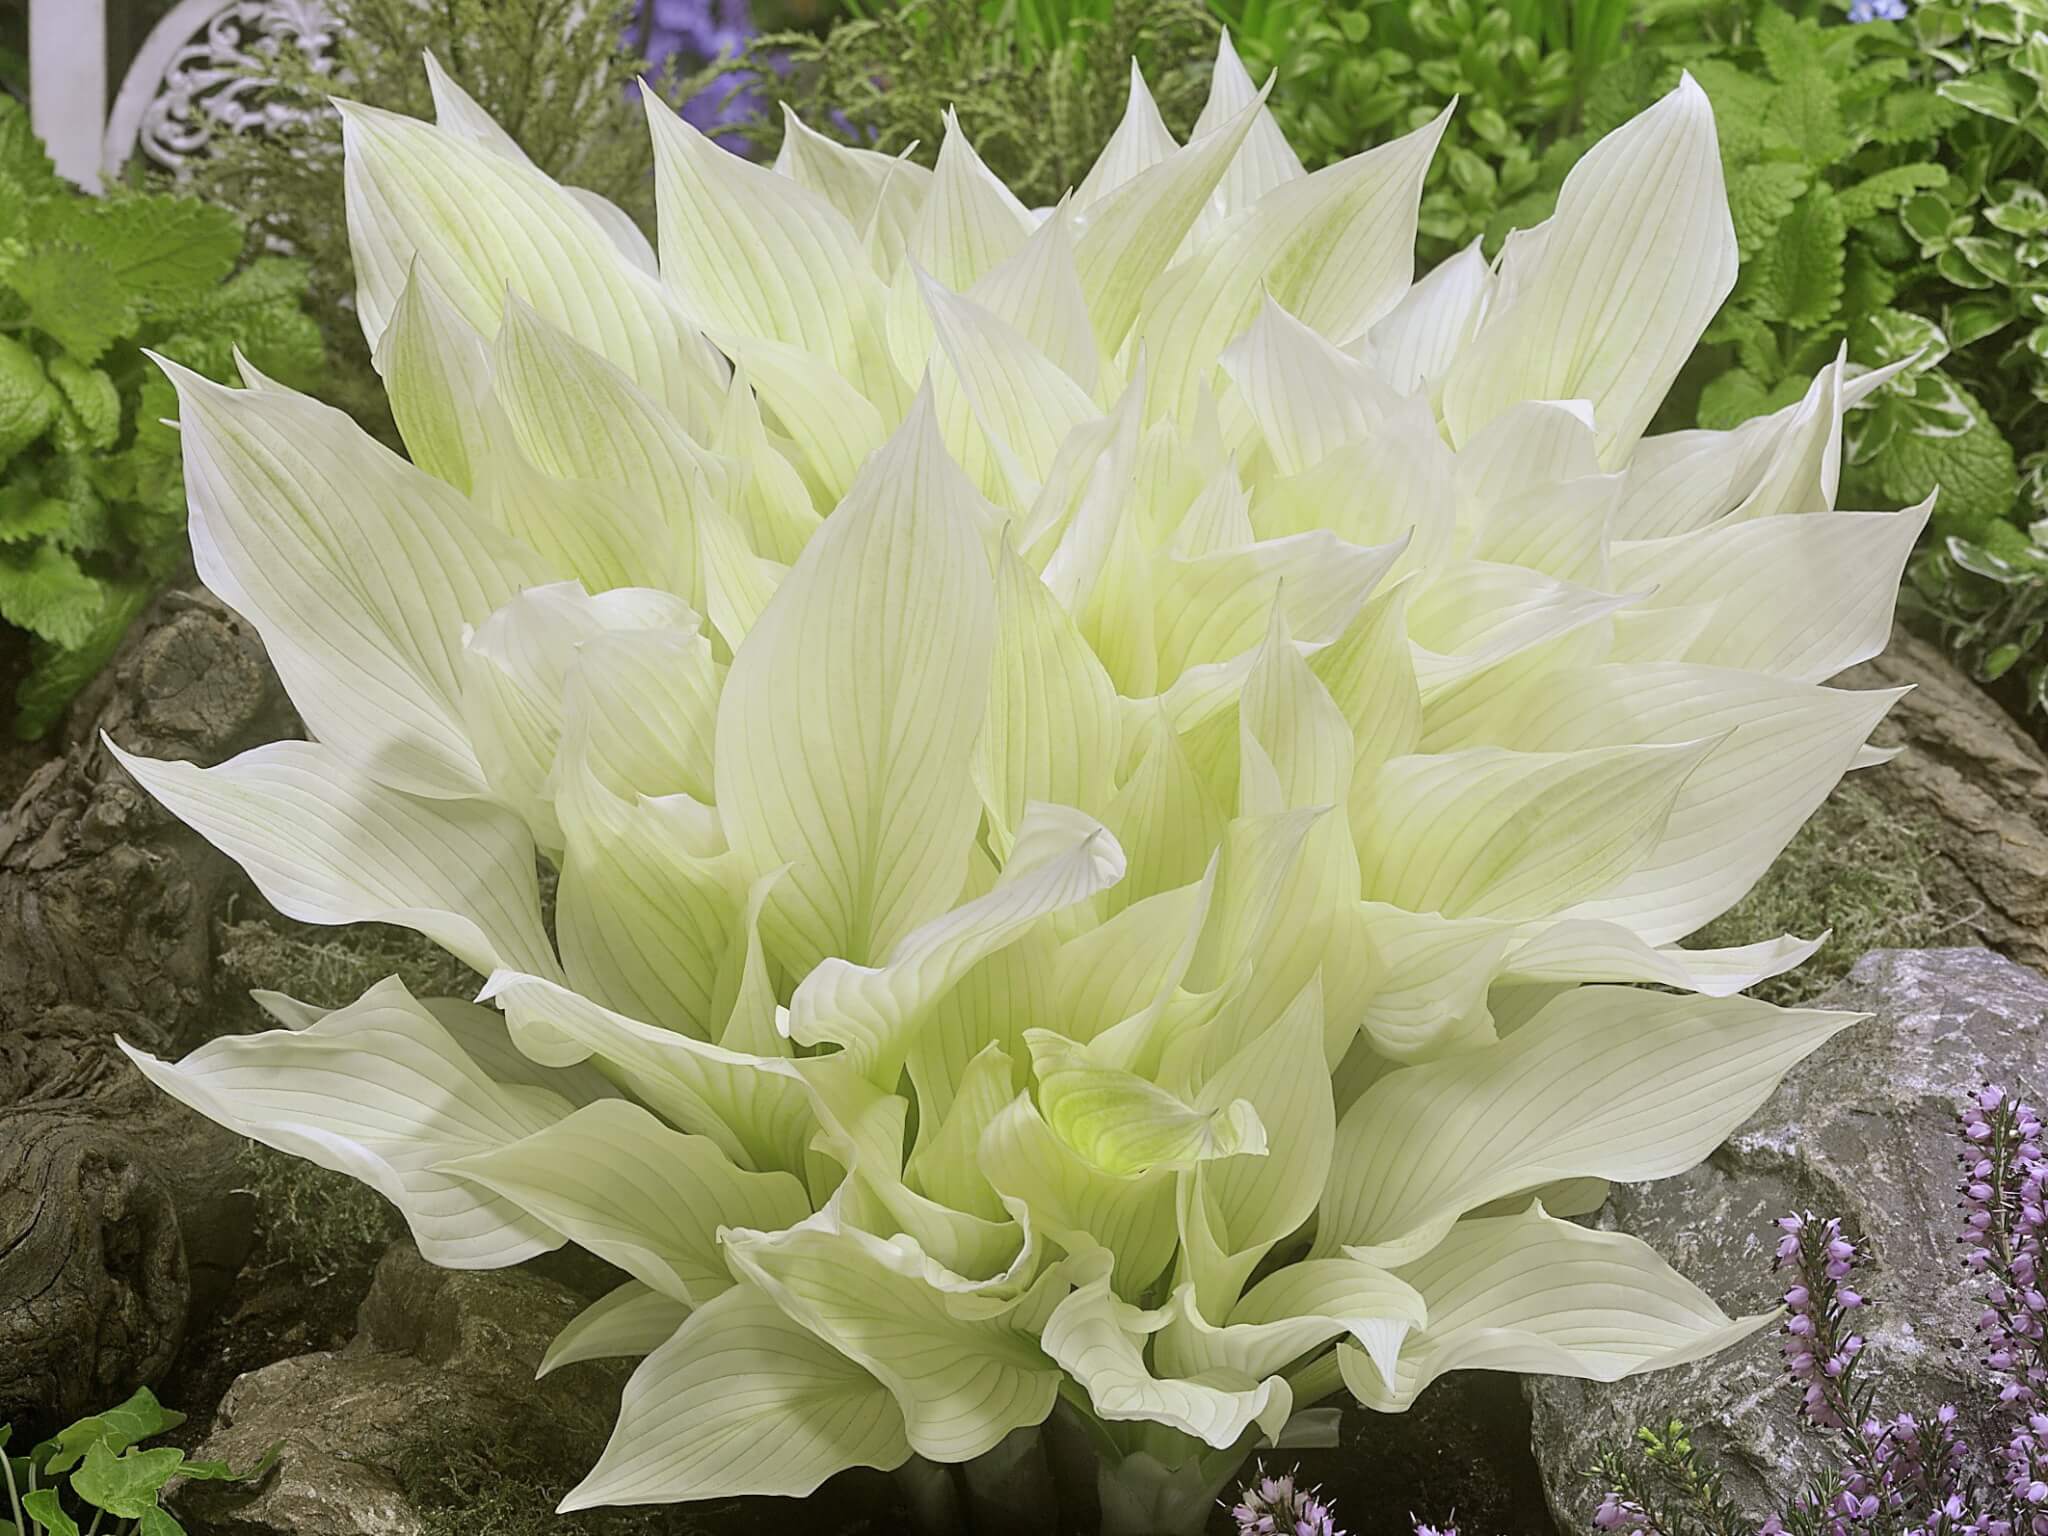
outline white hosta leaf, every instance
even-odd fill
[[[488,374],[484,341],[415,266],[410,272],[386,328],[376,342],[374,360],[407,452],[413,463],[467,495],[473,488],[477,469],[488,450],[477,395]]]
[[[1252,1102],[1241,1097],[1212,1107],[1193,1105],[1145,1078],[1095,1059],[1086,1048],[1047,1030],[1027,1031],[1043,1114],[1054,1133],[1092,1165],[1116,1177],[1131,1178],[1159,1168],[1182,1169],[1215,1159],[1266,1155],[1267,1133]]]
[[[311,923],[391,922],[424,934],[481,973],[504,965],[555,976],[554,954],[541,920],[533,842],[516,815],[483,801],[428,801],[375,783],[320,744],[284,741],[262,745],[211,769],[129,755],[107,740],[108,749],[150,794],[244,869],[268,901],[288,916]]]
[[[1518,737],[1544,749],[1579,750],[1621,741],[1676,741],[1706,733],[1719,740],[1680,789],[1655,845],[1619,884],[1579,905],[1572,913],[1628,927],[1653,945],[1679,940],[1733,905],[1762,875],[1851,764],[1871,730],[1901,695],[1895,691],[1846,692],[1726,669],[1672,663],[1614,665],[1568,670],[1537,679],[1521,691]]]
[[[787,1172],[748,1172],[735,1166],[711,1140],[674,1131],[647,1111],[620,1098],[589,1105],[521,1140],[442,1164],[442,1170],[493,1191],[663,1295],[697,1308],[733,1284],[716,1237],[723,1225],[758,1223],[765,1227],[794,1224],[811,1213],[803,1184]]]
[[[1134,57],[1131,62],[1126,109],[1117,127],[1073,195],[1073,211],[1084,216],[1089,208],[1176,152],[1180,146],[1164,122]]]
[[[1117,1294],[1128,1297],[1141,1294],[1164,1269],[1175,1249],[1174,1175],[1164,1169],[1126,1178],[1108,1174],[1085,1159],[1048,1126],[1028,1095],[1020,1094],[999,1114],[984,1133],[979,1148],[980,1168],[998,1194],[1018,1202],[1028,1211],[1034,1229],[1074,1253],[1099,1245],[1115,1257]]]
[[[991,814],[1006,835],[1013,835],[1031,801],[1070,806],[1092,815],[1103,815],[1110,798],[1120,742],[1115,688],[1101,664],[1049,590],[1005,541],[996,555],[995,588],[996,640],[986,723],[978,744],[979,775]]]
[[[890,426],[877,406],[837,372],[819,367],[809,354],[794,346],[740,333],[719,333],[717,339],[751,380],[760,399],[788,431],[826,505],[837,503],[849,492],[862,465],[882,445]]]
[[[1486,1202],[1564,1178],[1655,1179],[1684,1170],[1705,1155],[1766,1098],[1786,1070],[1861,1016],[1847,1013],[1782,1010],[1748,998],[1700,998],[1605,986],[1572,988],[1499,1043],[1454,1058],[1390,1072],[1367,1089],[1341,1120],[1314,1251],[1324,1257],[1342,1250],[1368,1262],[1401,1265],[1429,1251],[1450,1232],[1461,1214]]]
[[[838,1042],[855,1068],[883,1085],[895,1083],[921,1015],[979,961],[1043,919],[1083,901],[1123,878],[1124,852],[1101,825],[1077,810],[1034,803],[1027,807],[1009,859],[993,890],[909,933],[892,949],[884,965],[869,968],[829,955],[805,976],[790,1000],[789,1036],[807,1045]]]
[[[991,1043],[975,1056],[958,1078],[944,1116],[936,1125],[920,1122],[918,1146],[905,1165],[905,1179],[933,1199],[963,1212],[989,1220],[1002,1220],[1005,1209],[975,1162],[980,1139],[1016,1091],[1011,1060],[999,1044]]]
[[[786,565],[795,560],[822,520],[799,471],[769,439],[758,399],[744,368],[736,368],[726,399],[726,407],[710,444],[741,477],[739,509],[751,549]]]
[[[1443,396],[1445,419],[1454,440],[1463,444],[1504,410],[1522,401],[1580,399],[1591,403],[1603,464],[1622,464],[1736,278],[1737,254],[1712,111],[1705,92],[1687,74],[1671,94],[1596,144],[1568,174],[1553,215],[1536,238],[1510,243],[1485,317],[1450,369]]]
[[[645,1360],[626,1386],[617,1427],[595,1469],[559,1506],[563,1512],[612,1504],[667,1502],[751,1494],[808,1495],[834,1473],[858,1466],[894,1469],[911,1455],[901,1416],[885,1387],[851,1360],[800,1325],[759,1289],[739,1284],[689,1316],[673,1337]]]
[[[1146,1338],[1166,1326],[1176,1307],[1146,1312],[1112,1293],[1110,1257],[1098,1251],[1079,1261],[1093,1272],[1057,1306],[1044,1330],[1043,1347],[1086,1392],[1095,1416],[1105,1421],[1136,1421],[1163,1424],[1219,1450],[1234,1446],[1255,1423],[1270,1437],[1277,1437],[1292,1411],[1293,1399],[1287,1383],[1275,1374],[1263,1380],[1228,1366],[1215,1366],[1183,1378],[1155,1376],[1145,1361]]]
[[[1400,394],[1413,394],[1427,387],[1433,399],[1441,391],[1442,381],[1454,358],[1471,336],[1495,282],[1478,238],[1473,243],[1417,281],[1386,315],[1371,325],[1357,341],[1340,338],[1361,360],[1371,365],[1388,386]]]
[[[908,254],[912,262],[955,293],[964,292],[1023,247],[1035,225],[1030,213],[981,160],[961,130],[956,113],[949,106],[943,114],[942,138],[929,189],[909,239]]]
[[[1407,1341],[1391,1380],[1370,1368],[1357,1350],[1339,1346],[1343,1378],[1361,1402],[1379,1413],[1403,1411],[1430,1382],[1450,1370],[1487,1369],[1566,1376],[1605,1382],[1702,1359],[1761,1330],[1779,1318],[1775,1311],[1734,1320],[1634,1236],[1588,1229],[1547,1214],[1539,1203],[1521,1214],[1461,1221],[1429,1255],[1399,1270],[1427,1301],[1428,1323]]]
[[[481,996],[503,1008],[514,1037],[528,1054],[561,1065],[594,1058],[608,1074],[679,1129],[711,1139],[736,1165],[749,1170],[804,1173],[807,1148],[817,1126],[803,1082],[786,1060],[747,1055],[628,1018],[548,980],[507,971],[491,975]]]
[[[1076,262],[1101,352],[1115,355],[1148,299],[1147,290],[1167,267],[1179,244],[1204,209],[1254,124],[1259,106],[1249,106],[1202,138],[1192,141],[1090,204],[1075,243]]]
[[[590,1360],[647,1356],[668,1341],[690,1314],[692,1308],[635,1280],[628,1280],[582,1310],[551,1342],[535,1374],[540,1378],[563,1366]]]
[[[801,349],[854,384],[862,380],[864,337],[878,315],[882,289],[860,247],[854,228],[829,200],[789,177],[776,175],[713,143],[650,92],[643,92],[655,148],[660,260],[663,279],[698,325],[715,338],[732,331]]]
[[[1071,219],[1054,210],[1015,253],[977,280],[966,296],[1009,325],[1091,395],[1104,381],[1104,363],[1098,352],[1075,258]]]
[[[856,232],[867,229],[893,188],[907,193],[912,210],[928,195],[933,173],[928,168],[901,157],[845,145],[807,126],[786,102],[782,105],[785,133],[773,169],[823,197]],[[894,271],[892,263],[882,272]]]
[[[801,974],[829,954],[862,965],[887,955],[907,933],[953,905],[980,810],[971,761],[985,711],[994,634],[994,593],[983,538],[968,507],[979,500],[944,453],[928,403],[921,404],[807,548],[736,655],[721,700],[715,747],[719,812],[735,852],[756,872],[791,864],[771,899],[764,925],[772,954]]]
[[[946,290],[913,268],[944,354],[965,395],[979,429],[1004,450],[1030,479],[1021,492],[1034,493],[1048,476],[1059,448],[1074,429],[1100,415],[1084,388],[1014,328],[971,299]]]
[[[712,792],[712,742],[722,670],[693,614],[661,627],[629,630],[612,629],[583,639],[565,673],[562,686],[561,774],[573,763],[587,769],[596,780],[618,797],[685,795],[709,802]]]
[[[1147,349],[1155,401],[1183,424],[1192,421],[1198,397],[1226,346],[1250,324],[1267,294],[1326,339],[1341,340],[1356,334],[1391,309],[1412,280],[1414,227],[1421,179],[1448,119],[1448,113],[1413,133],[1272,190],[1253,208],[1241,210],[1147,292],[1136,333]],[[1183,154],[1201,150],[1215,135],[1194,140]]]
[[[1360,932],[1373,953],[1375,982],[1361,1025],[1376,1051],[1392,1061],[1407,1063],[1431,1060],[1487,1044],[1494,1038],[1485,995],[1513,938],[1513,925],[1489,918],[1455,919],[1376,902],[1361,903]]]
[[[1373,371],[1341,351],[1268,297],[1264,299],[1250,327],[1220,355],[1221,366],[1250,410],[1280,475],[1300,475],[1338,450],[1377,433],[1398,409],[1398,402]]]
[[[1375,785],[1373,809],[1359,853],[1367,898],[1446,917],[1541,917],[1600,894],[1627,875],[1658,842],[1675,799],[1715,743],[1709,741],[1663,746],[1605,747],[1565,753],[1519,753],[1490,748],[1394,759],[1383,766]]]
[[[1787,936],[1738,947],[1697,951],[1652,947],[1628,929],[1612,923],[1575,919],[1544,925],[1536,935],[1513,949],[1501,971],[1516,982],[1601,981],[1653,983],[1716,997],[1732,995],[1798,966],[1819,949],[1827,935],[1809,941]]]
[[[1223,1325],[1210,1324],[1195,1305],[1192,1289],[1180,1290],[1153,1348],[1156,1365],[1173,1376],[1189,1376],[1223,1368],[1261,1379],[1335,1339],[1349,1337],[1365,1350],[1386,1378],[1392,1379],[1403,1340],[1425,1323],[1429,1310],[1416,1288],[1388,1271],[1347,1258],[1302,1261],[1276,1270],[1258,1282],[1230,1308]]]
[[[1306,174],[1301,161],[1287,141],[1241,61],[1226,27],[1220,37],[1209,94],[1190,135],[1195,138],[1219,129],[1240,112],[1256,106],[1256,115],[1243,143],[1212,195],[1192,234],[1198,240],[1281,185],[1300,179]]]
[[[1787,514],[1732,523],[1669,538],[1615,545],[1612,556],[1614,582],[1639,591],[1654,590],[1648,609],[1708,608],[1711,618],[1682,656],[1616,659],[1673,659],[1743,669],[1806,682],[1821,682],[1882,650],[1890,635],[1899,575],[1932,511],[1933,499],[1900,512]]]
[[[206,586],[253,624],[309,729],[352,764],[393,787],[444,797],[479,793],[484,781],[459,716],[461,627],[481,621],[524,587],[549,579],[541,561],[487,524],[453,488],[399,459],[333,409],[289,390],[229,390],[175,364],[162,364],[178,391],[194,561]]]
[[[1049,1307],[1044,1298],[1061,1277],[1050,1272],[1032,1293],[1006,1300],[950,1296],[927,1283],[914,1244],[890,1243],[853,1227],[828,1225],[829,1212],[783,1232],[727,1231],[725,1241],[733,1270],[774,1299],[782,1309],[884,1385],[901,1411],[905,1435],[918,1453],[943,1463],[966,1460],[990,1449],[1013,1429],[1043,1422],[1056,1400],[1060,1374],[1033,1336]]]
[[[492,1268],[510,1265],[561,1246],[562,1236],[515,1204],[440,1167],[451,1159],[509,1144],[536,1132],[570,1112],[566,1099],[532,1086],[509,1087],[486,1076],[395,977],[376,984],[357,1001],[300,1028],[218,1038],[172,1064],[122,1044],[122,1048],[157,1087],[230,1130],[365,1182],[400,1209],[424,1258],[450,1268]]]
[[[359,319],[372,346],[384,332],[415,262],[469,325],[486,338],[495,334],[509,292],[626,372],[639,386],[691,420],[707,419],[723,383],[724,369],[659,281],[622,253],[612,231],[587,206],[533,167],[450,132],[363,104],[337,103],[342,113],[348,219]]]

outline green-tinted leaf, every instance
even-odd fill
[[[1810,171],[1806,165],[1786,160],[1749,165],[1730,174],[1727,184],[1729,207],[1743,259],[1750,260],[1771,237],[1810,183]]]
[[[104,370],[86,367],[66,355],[51,361],[48,375],[61,392],[76,420],[78,430],[91,450],[103,451],[113,448],[121,429],[121,401],[113,381]]]
[[[1845,220],[1852,226],[1880,211],[1894,206],[1917,192],[1939,187],[1945,183],[1948,174],[1942,167],[1931,162],[1913,162],[1886,168],[1842,190],[1838,195],[1838,204]]]
[[[35,1526],[55,1536],[80,1536],[79,1526],[62,1508],[57,1491],[52,1488],[40,1488],[24,1496],[21,1502],[24,1511]]]
[[[155,195],[116,196],[105,199],[68,200],[50,232],[88,250],[118,277],[125,288],[154,308],[177,308],[203,297],[229,276],[244,241],[240,222],[230,210],[190,198]]]
[[[1845,221],[1831,190],[1818,185],[1802,197],[1749,269],[1749,282],[1753,305],[1762,316],[1804,329],[1824,325],[1837,310],[1843,285]]]
[[[76,1466],[93,1444],[104,1444],[116,1452],[184,1423],[184,1414],[163,1407],[148,1388],[139,1388],[128,1400],[104,1413],[82,1419],[60,1432],[53,1442],[49,1442],[48,1473],[56,1476]]]
[[[1714,430],[1727,430],[1766,411],[1769,406],[1768,391],[1760,379],[1746,369],[1735,368],[1718,375],[1703,388],[1698,408],[1698,419],[1702,427]]]
[[[1947,313],[1948,331],[1952,346],[1957,349],[1966,348],[1974,342],[2001,329],[2017,317],[2011,302],[2001,297],[1964,299],[1950,307]]]
[[[130,625],[155,593],[148,583],[105,587],[104,607],[81,643],[69,648],[41,643],[34,649],[31,667],[16,689],[15,702],[18,710],[12,728],[17,739],[38,740],[61,716],[71,701],[109,660]]]
[[[83,1465],[71,1475],[71,1486],[77,1495],[96,1508],[124,1519],[139,1519],[144,1511],[155,1506],[160,1489],[176,1474],[184,1458],[179,1449],[128,1450],[117,1455],[105,1441],[95,1441],[87,1451]]]
[[[21,258],[9,271],[9,282],[26,305],[30,321],[82,362],[93,363],[113,340],[132,332],[138,320],[134,297],[110,265],[82,246],[55,243],[39,245]]]
[[[0,618],[64,647],[84,644],[104,607],[103,585],[84,571],[72,556],[46,542],[0,550]]]
[[[0,336],[0,465],[4,463],[48,429],[57,412],[60,397],[52,387],[39,360],[29,348],[10,337]]]
[[[1965,76],[1943,82],[1936,88],[1941,96],[1971,112],[2011,124],[2019,123],[2034,99],[2035,90],[2032,84],[2015,74],[2003,70]]]

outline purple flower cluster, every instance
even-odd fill
[[[1974,1095],[1961,1112],[1966,1148],[1962,1156],[1965,1266],[1984,1283],[1986,1304],[1978,1323],[1987,1347],[1986,1364],[1998,1378],[2000,1401],[2024,1407],[2039,1404],[2048,1376],[2048,1342],[2044,1342],[2044,1314],[2048,1314],[2048,1298],[2041,1289],[2044,1209],[2048,1170],[2042,1156],[2041,1121],[2036,1110],[1992,1085]]]
[[[1758,1536],[2048,1536],[2048,1300],[2042,1289],[2044,1206],[2048,1206],[2048,1163],[2043,1159],[2040,1115],[1999,1088],[1988,1086],[1966,1099],[1960,1114],[1964,1267],[1982,1288],[1983,1378],[1968,1415],[1949,1403],[1926,1415],[1874,1412],[1875,1386],[1857,1380],[1865,1342],[1856,1325],[1868,1306],[1853,1282],[1866,1257],[1838,1221],[1796,1214],[1780,1218],[1773,1266],[1787,1277],[1781,1351],[1804,1418],[1832,1440],[1831,1467],[1755,1531]],[[1644,1430],[1639,1464],[1609,1452],[1599,1467],[1607,1491],[1593,1518],[1599,1530],[1658,1536],[1704,1528],[1717,1533],[1749,1530],[1711,1473],[1699,1470],[1681,1424],[1660,1435]]]
[[[748,0],[644,0],[639,24],[650,68],[658,70],[673,57],[685,73],[741,52],[756,34]],[[746,120],[755,114],[760,104],[755,92],[730,90],[731,75],[723,77],[682,104],[681,115],[701,130]]]
[[[1261,1466],[1253,1482],[1241,1489],[1238,1503],[1231,1511],[1240,1536],[1345,1536],[1335,1525],[1332,1504],[1318,1497],[1319,1490],[1298,1488],[1294,1475],[1266,1476]],[[1418,1536],[1458,1536],[1454,1528],[1440,1533],[1418,1525]]]

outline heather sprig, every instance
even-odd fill
[[[1300,1487],[1293,1472],[1271,1477],[1259,1466],[1253,1479],[1241,1489],[1237,1503],[1231,1510],[1239,1536],[1346,1536],[1335,1524],[1332,1502],[1321,1498],[1319,1488]],[[1438,1533],[1418,1524],[1416,1536],[1456,1536],[1455,1530]]]
[[[1882,1378],[1864,1375],[1864,1336],[1858,1325],[1870,1306],[1854,1283],[1869,1256],[1836,1219],[1796,1213],[1779,1219],[1773,1267],[1788,1278],[1780,1349],[1804,1419],[1828,1435],[1828,1463],[1757,1530],[1757,1536],[2048,1536],[2048,1416],[2040,1407],[2048,1366],[2043,1320],[2048,1304],[2040,1288],[2044,1164],[2039,1112],[1997,1085],[1989,1085],[1966,1097],[1959,1113],[1963,1265],[1982,1292],[1979,1412],[1968,1418],[1951,1402],[1928,1413],[1876,1411]],[[1699,1467],[1682,1425],[1674,1420],[1663,1433],[1639,1430],[1636,1454],[1605,1450],[1591,1472],[1603,1492],[1592,1522],[1601,1530],[1640,1536],[1744,1536],[1753,1527],[1721,1489],[1717,1473]]]

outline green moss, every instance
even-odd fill
[[[257,1200],[258,1249],[253,1261],[258,1268],[282,1267],[315,1283],[368,1271],[387,1246],[405,1231],[398,1211],[372,1189],[350,1177],[251,1141],[240,1149],[244,1188]]]
[[[345,1007],[380,979],[396,974],[417,997],[473,997],[481,984],[476,974],[421,936],[379,923],[317,929],[273,916],[223,925],[216,960],[226,993],[242,1000],[237,1023],[250,1029],[274,1026],[245,995],[252,990],[276,991],[321,1008]],[[397,1212],[379,1194],[352,1178],[251,1142],[241,1150],[244,1186],[257,1200],[259,1241],[255,1262],[260,1268],[283,1267],[316,1283],[365,1272],[405,1228]]]
[[[1808,937],[1832,929],[1828,942],[1803,967],[1751,989],[1753,995],[1784,1006],[1806,1002],[1844,976],[1862,954],[1877,948],[1912,948],[1970,942],[1965,922],[1938,897],[1931,841],[1919,825],[1852,780],[1842,785],[1796,836],[1767,875],[1739,904],[1688,940],[1688,947],[1734,946],[1790,933]]]
[[[502,1536],[693,1536],[714,1529],[689,1512],[671,1507],[629,1507],[556,1514],[557,1503],[588,1471],[588,1464],[579,1464],[561,1435],[515,1441],[509,1436],[479,1443],[442,1440],[415,1444],[402,1452],[397,1469],[398,1481],[420,1518],[426,1536],[473,1536],[480,1531]]]
[[[417,997],[475,997],[482,978],[428,940],[407,930],[381,924],[359,924],[336,928],[313,927],[275,918],[230,922],[222,927],[217,955],[220,974],[233,989],[277,991],[322,1008],[344,1007],[385,976],[397,975]]]

